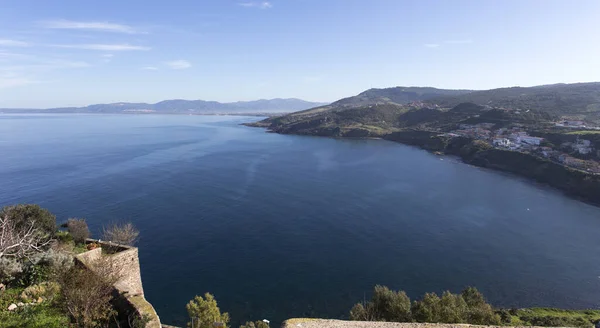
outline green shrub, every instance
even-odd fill
[[[440,298],[434,293],[426,293],[421,300],[414,301],[411,309],[413,318],[418,322],[430,322],[435,323],[440,322]]]
[[[269,328],[269,326],[266,322],[262,321],[253,321],[255,322],[249,321],[242,325],[240,325],[240,328]]]
[[[411,321],[411,301],[404,291],[395,292],[384,286],[377,285],[375,287],[374,294],[372,298],[373,308],[376,311],[375,316],[385,321],[406,322]]]
[[[59,243],[64,244],[68,244],[72,242],[73,242],[73,238],[71,234],[69,232],[65,231],[58,231],[55,233],[55,237]]]
[[[23,271],[23,263],[13,258],[8,258],[4,257],[0,259],[0,283],[9,284],[13,281],[18,278],[18,277]]]
[[[190,322],[188,322],[187,326],[193,328],[212,328],[214,323],[222,323],[222,327],[224,328],[228,327],[229,319],[229,313],[221,313],[221,312],[213,295],[209,293],[205,293],[204,298],[200,296],[197,296],[186,305],[187,312],[190,318]]]
[[[17,227],[21,228],[28,226],[33,222],[34,222],[36,228],[40,229],[40,232],[46,236],[53,237],[57,229],[56,224],[56,217],[46,209],[41,208],[39,205],[33,204],[19,204],[4,207],[0,211],[0,216],[8,218],[17,222]]]
[[[356,304],[350,311],[350,320],[373,321],[417,322],[428,323],[465,323],[485,325],[500,325],[500,318],[486,302],[482,294],[473,287],[466,288],[461,294],[453,294],[449,291],[443,292],[441,299],[436,293],[426,293],[422,298],[411,303],[406,293],[393,291],[383,286],[376,286],[371,300],[365,304]]]

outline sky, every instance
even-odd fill
[[[0,108],[44,108],[118,102],[156,102],[167,99],[199,99],[226,102],[272,98],[295,98],[326,102],[357,94],[369,88],[401,86],[429,86],[454,89],[487,89],[500,87],[600,81],[600,1],[596,0],[413,0],[276,0],[264,1],[242,0],[101,0],[0,0]]]

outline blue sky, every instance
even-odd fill
[[[128,101],[151,102],[174,98],[228,101],[294,97],[316,101],[333,101],[373,87],[410,86],[481,89],[518,85],[525,86],[563,82],[600,81],[600,0],[475,0],[471,1],[333,0],[273,0],[269,1],[235,0],[173,0],[169,1],[135,0],[55,0],[1,0],[0,5],[0,107],[37,107],[77,106],[95,103]]]

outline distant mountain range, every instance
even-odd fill
[[[0,109],[0,112],[8,112],[15,113],[19,112],[36,113],[142,113],[146,112],[165,113],[215,114],[238,114],[251,113],[255,114],[266,113],[282,113],[298,111],[320,106],[327,104],[325,103],[311,102],[293,98],[285,99],[278,98],[274,99],[264,99],[253,101],[243,101],[227,103],[222,103],[214,101],[194,100],[166,100],[154,104],[144,103],[129,103],[125,102],[106,104],[96,104],[83,107],[69,107],[42,109]]]

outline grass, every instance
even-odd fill
[[[571,135],[581,135],[596,134],[600,134],[600,130],[581,130],[579,131],[574,131],[566,133],[566,134]]]
[[[573,310],[550,308],[527,308],[517,310],[517,315],[512,315],[510,325],[525,325],[548,326],[564,326],[587,327],[592,327],[594,322],[600,321],[600,310]]]
[[[26,327],[39,328],[45,327],[50,328],[60,328],[69,326],[69,317],[53,304],[50,302],[45,302],[38,305],[32,305],[25,308],[19,308],[14,311],[7,311],[10,304],[21,302],[19,295],[23,292],[24,288],[10,288],[0,293],[0,328]]]
[[[48,303],[41,303],[41,304],[18,309],[14,311],[10,312],[4,309],[0,310],[0,328],[26,327],[35,328],[63,328],[69,326],[70,320],[66,314],[62,313],[60,309]]]

